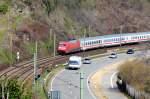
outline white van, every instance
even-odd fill
[[[77,56],[72,56],[69,58],[68,67],[68,68],[75,69],[79,69],[82,63],[81,61],[81,57]]]

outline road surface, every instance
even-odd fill
[[[48,89],[50,90],[49,91],[53,90],[54,91],[60,91],[61,95],[61,99],[80,99],[80,71],[81,70],[83,70],[84,74],[84,86],[83,93],[84,99],[96,99],[96,98],[93,94],[90,88],[88,82],[89,84],[88,78],[89,80],[89,76],[98,70],[111,64],[134,57],[140,56],[139,52],[135,52],[137,53],[132,55],[128,55],[124,53],[117,55],[119,56],[115,59],[112,59],[108,58],[108,56],[100,58],[94,59],[92,60],[92,64],[84,64],[80,67],[82,68],[79,70],[66,70],[68,69],[63,70],[59,73],[52,79],[52,83],[48,85],[52,87]],[[115,71],[114,72],[112,71],[113,72],[109,74],[104,76],[103,78],[103,82],[101,82],[106,92],[107,90],[109,96],[107,96],[112,98],[110,99],[122,99],[126,97],[124,95],[119,93],[118,89],[116,89],[115,83],[112,89],[111,82],[110,83],[111,76]],[[138,55],[137,54],[138,53]]]

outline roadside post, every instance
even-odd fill
[[[83,75],[83,71],[81,69],[80,74],[80,99],[83,99],[83,82],[84,76]]]
[[[17,56],[16,57],[18,63],[20,58],[20,53],[18,52],[16,54]]]

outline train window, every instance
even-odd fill
[[[92,42],[92,46],[94,44],[93,40]]]
[[[88,42],[88,45],[90,45],[90,42]]]
[[[118,38],[116,38],[116,41],[118,41]]]
[[[112,41],[116,41],[116,38],[115,38],[113,39],[112,40]]]
[[[95,41],[93,41],[93,44],[95,44]]]
[[[88,42],[88,46],[89,45],[92,43]]]
[[[118,41],[118,38],[116,38],[116,41]]]
[[[89,45],[91,45],[91,42],[89,42]]]
[[[88,43],[87,41],[85,45],[88,45]]]
[[[94,41],[92,41],[92,44],[94,44]]]
[[[92,41],[91,40],[90,45],[92,45]]]
[[[101,40],[99,40],[99,43],[101,43]]]
[[[125,38],[121,38],[121,40],[125,40]]]
[[[99,44],[99,40],[97,40],[97,44]]]
[[[92,41],[92,44],[94,44],[94,41]]]
[[[100,42],[96,41],[97,44]]]

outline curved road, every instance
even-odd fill
[[[80,70],[70,70],[64,69],[66,70],[63,70],[53,78],[52,83],[53,84],[48,84],[53,88],[49,89],[49,91],[54,90],[52,91],[56,91],[56,90],[61,92],[61,99],[80,99],[80,73],[79,75]],[[95,59],[92,60],[92,64],[83,64],[81,67],[84,73],[84,87],[83,91],[84,99],[96,99],[94,95],[92,93],[89,87],[88,80],[90,75],[97,71],[98,70],[104,67],[109,65],[120,61],[125,60],[132,57],[136,57],[141,54],[138,53],[140,52],[134,52],[137,54],[130,55],[124,54],[126,53],[121,54],[120,53],[116,59],[112,59],[108,58],[108,56]],[[112,88],[110,80],[110,76],[108,76],[106,75],[107,78],[104,78],[103,81],[104,88],[109,92],[109,95],[112,95],[110,99],[121,99],[125,98],[125,96],[119,93],[118,94],[118,89],[115,87],[114,86],[112,90]]]

